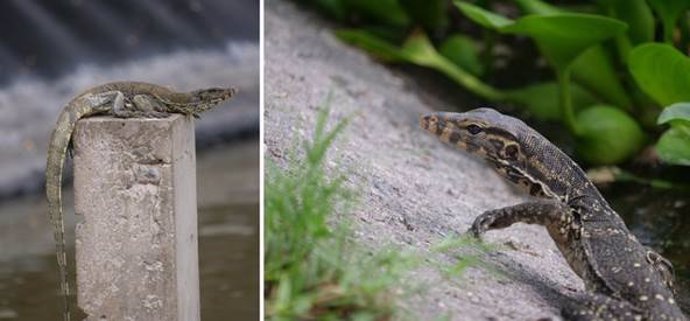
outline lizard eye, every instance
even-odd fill
[[[473,124],[471,124],[467,126],[467,129],[470,134],[475,135],[481,132],[482,130],[482,128],[477,125]]]

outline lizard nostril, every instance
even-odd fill
[[[422,115],[420,118],[420,127],[424,129],[428,130],[431,125],[431,120],[432,116],[430,115]]]

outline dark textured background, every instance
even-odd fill
[[[113,1],[97,0],[9,0],[0,3],[0,83],[7,83],[18,75],[53,77],[66,72],[80,64],[89,63],[112,63],[184,48],[200,49],[222,47],[226,40],[258,42],[259,38],[259,0],[148,0],[144,1],[132,0]]]

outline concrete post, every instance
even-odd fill
[[[192,118],[174,115],[164,119],[119,119],[107,117],[88,118],[79,121],[73,138],[74,150],[74,170],[75,212],[82,217],[76,229],[76,253],[78,304],[88,316],[87,320],[137,321],[146,320],[199,321],[199,298],[195,154],[193,123]]]

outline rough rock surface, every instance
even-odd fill
[[[450,266],[458,262],[458,256],[432,250],[447,237],[464,232],[476,216],[486,210],[514,204],[523,200],[485,164],[443,145],[418,127],[418,117],[432,108],[453,109],[434,97],[424,96],[411,86],[409,76],[395,74],[365,54],[340,42],[333,36],[333,28],[313,14],[303,12],[291,3],[283,1],[267,1],[265,17],[265,156],[280,165],[285,165],[290,149],[312,135],[318,109],[331,94],[331,124],[351,115],[352,121],[331,151],[330,168],[348,173],[350,184],[361,192],[361,203],[352,214],[358,241],[373,248],[394,244],[408,250],[414,250],[430,260]],[[583,288],[581,280],[572,272],[543,228],[519,224],[506,230],[491,232],[485,237],[485,242],[500,245],[488,254],[481,254],[488,267],[472,267],[459,276],[445,277],[437,264],[428,264],[414,271],[410,277],[426,288],[421,294],[407,296],[399,305],[417,319],[426,321],[449,315],[453,320],[560,320],[559,307]]]

